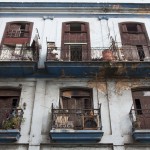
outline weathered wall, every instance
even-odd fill
[[[114,37],[113,38],[117,43],[118,41],[118,46],[121,46],[121,41],[119,27],[117,23],[130,21],[141,22],[145,24],[147,32],[150,38],[150,30],[149,26],[150,26],[149,18],[140,18],[136,18],[122,17],[124,18],[119,17],[115,18],[115,17],[108,18],[108,21],[103,19],[99,21],[98,17],[94,16],[89,18],[89,16],[78,17],[72,16],[65,17],[60,15],[61,16],[54,17],[54,19],[53,20],[47,19],[45,20],[41,17],[22,17],[13,18],[13,17],[0,18],[0,29],[1,27],[0,34],[0,40],[2,40],[5,27],[5,26],[7,22],[16,21],[29,21],[34,23],[33,28],[33,30],[31,40],[31,44],[36,34],[36,29],[38,29],[39,35],[40,36],[39,43],[43,46],[40,50],[40,54],[39,67],[44,67],[44,62],[46,61],[47,47],[46,43],[47,41],[51,41],[55,42],[56,47],[61,47],[61,38],[62,22],[73,21],[80,21],[89,22],[90,32],[91,47],[108,47],[111,45],[110,41],[110,37]]]
[[[49,145],[50,143],[49,133],[50,129],[50,122],[51,106],[53,102],[55,108],[59,108],[59,96],[60,88],[67,87],[88,87],[93,89],[93,95],[94,107],[98,109],[98,103],[102,104],[101,108],[102,108],[101,112],[102,118],[102,123],[104,134],[100,143],[103,144],[109,144],[113,143],[115,145],[120,145],[121,148],[113,146],[115,150],[119,149],[123,150],[125,148],[123,143],[127,143],[131,145],[135,143],[132,138],[131,134],[132,130],[131,122],[129,116],[129,112],[133,104],[132,97],[131,89],[133,88],[142,86],[147,87],[150,85],[150,80],[114,80],[100,81],[80,79],[81,80],[73,79],[46,79],[34,80],[36,79],[28,80],[11,80],[3,81],[1,78],[0,83],[1,87],[5,86],[9,86],[16,87],[21,86],[22,88],[20,101],[19,105],[22,106],[25,101],[27,105],[23,115],[24,121],[21,125],[21,137],[17,143],[11,147],[8,145],[6,149],[13,149],[14,146],[15,149],[22,150],[26,149],[27,145],[29,144],[29,150],[42,149],[40,150],[54,149],[58,149],[54,147]],[[126,149],[129,150],[136,149],[132,146],[127,146]],[[5,145],[1,145],[0,149],[5,149]],[[112,149],[106,146],[104,149]],[[82,148],[75,147],[74,149],[80,149]],[[144,147],[144,150],[146,150],[149,148]],[[137,148],[143,150],[143,146],[142,148]],[[90,147],[89,150],[94,148]]]

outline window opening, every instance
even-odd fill
[[[70,54],[71,56],[70,57],[71,61],[82,61],[82,45],[70,45]]]
[[[18,99],[16,98],[15,97],[12,101],[12,107],[15,108],[18,106]]]
[[[70,26],[70,31],[73,32],[81,32],[81,24],[79,23],[71,23]]]
[[[137,47],[138,53],[140,60],[140,61],[144,61],[145,55],[143,48],[143,47],[144,46],[140,45],[135,46]]]
[[[129,23],[131,24],[126,24],[127,31],[130,32],[138,32],[137,24]]]
[[[137,114],[140,115],[142,114],[142,109],[140,101],[140,99],[135,99],[135,103],[137,111]]]

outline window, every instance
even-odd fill
[[[133,117],[137,117],[136,118],[134,121],[135,128],[144,129],[150,129],[150,90],[148,89],[136,89],[132,91],[132,94],[134,106]]]
[[[22,22],[16,21],[18,22],[8,22],[6,25],[5,31],[3,36],[3,40],[2,43],[8,45],[24,44],[28,44],[30,41],[32,32],[33,24],[32,22]]]
[[[133,33],[138,32],[137,24],[131,23],[130,24],[126,24],[127,32],[135,32]]]
[[[81,32],[81,24],[79,23],[71,23],[70,26],[70,32]]]
[[[19,128],[19,127],[21,120],[16,124],[12,122],[15,120],[19,120],[19,117],[22,117],[23,113],[21,109],[17,109],[17,108],[19,104],[19,102],[21,91],[20,89],[0,89],[0,129],[4,129],[11,128],[9,129]]]
[[[53,120],[53,127],[56,128],[65,128],[77,130],[89,129],[93,129],[96,130],[101,127],[100,126],[99,121],[100,123],[100,113],[99,109],[94,109],[93,106],[92,91],[91,89],[83,88],[66,88],[60,90],[60,109],[54,109],[52,110]]]
[[[124,54],[124,58],[127,60],[132,61],[144,61],[145,57],[145,56],[149,58],[150,56],[149,43],[150,45],[148,35],[146,30],[145,25],[144,23],[134,22],[124,22],[119,24],[120,31],[122,43],[123,46],[122,47],[123,50],[122,50]]]
[[[70,53],[71,57],[70,55],[71,61],[82,61],[82,45],[70,45]]]
[[[70,109],[84,109],[89,108],[89,109],[93,107],[92,104],[92,94],[91,90],[83,89],[74,88],[72,89],[66,89],[62,90],[64,89],[61,90],[61,94],[60,96],[62,101],[61,103],[61,105],[62,103],[61,108]]]
[[[145,55],[143,48],[143,47],[144,46],[140,45],[135,46],[137,47],[138,54],[140,59],[140,61],[144,61]]]
[[[90,40],[89,25],[88,23],[84,22],[64,22],[62,25],[62,31],[61,48],[62,46],[61,53],[61,58],[62,60],[71,61],[79,61],[90,60],[91,58]]]

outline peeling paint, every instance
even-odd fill
[[[134,70],[135,69],[139,66],[140,63],[132,63],[131,68],[132,69]]]
[[[132,81],[130,81],[126,79],[119,81],[116,82],[115,88],[115,92],[119,95],[121,95],[124,90],[130,90],[132,88],[146,87],[150,85],[150,83],[149,83],[145,80],[139,81],[141,80],[136,79]]]
[[[107,92],[106,83],[104,82],[88,82],[88,87],[93,88],[99,89],[98,90],[99,92],[106,93]]]

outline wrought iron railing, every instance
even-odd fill
[[[0,129],[20,129],[21,122],[23,121],[23,110],[19,108],[20,109],[16,108],[1,108],[0,111]]]
[[[38,61],[39,57],[39,51],[38,47],[33,47],[18,45],[20,46],[9,46],[3,45],[0,51],[0,61]]]
[[[81,48],[83,47],[77,47],[78,46],[71,48],[71,47],[66,49],[59,47],[51,47],[47,48],[47,61],[150,61],[150,52],[149,47],[144,47],[145,50],[137,48],[136,46],[121,46],[99,47],[93,47],[89,49]],[[145,52],[146,50],[146,54]]]
[[[52,129],[66,129],[83,130],[100,130],[102,127],[101,120],[100,109],[56,109],[52,108],[52,126],[51,124]]]
[[[132,124],[132,126],[134,130],[137,129],[150,129],[150,109],[131,109],[129,114]]]

